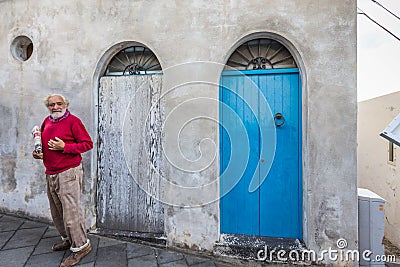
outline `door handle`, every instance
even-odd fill
[[[280,113],[276,113],[274,117],[274,121],[276,126],[278,127],[282,126],[285,122],[284,116]]]

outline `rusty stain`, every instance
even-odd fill
[[[184,231],[183,234],[185,238],[190,238],[191,236],[192,235],[188,232]]]

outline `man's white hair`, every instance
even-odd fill
[[[60,94],[56,94],[57,93],[53,94],[49,94],[45,97],[43,101],[44,101],[45,106],[48,107],[49,103],[49,99],[54,96],[58,96],[61,97],[66,105],[69,106],[69,100],[64,96]]]

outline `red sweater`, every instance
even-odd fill
[[[82,160],[81,153],[85,152],[93,148],[93,143],[89,135],[80,119],[70,113],[67,117],[59,121],[51,121],[49,116],[44,120],[41,126],[41,134],[43,150],[43,162],[46,169],[46,174],[56,174],[75,167],[79,166]],[[55,136],[64,141],[65,145],[64,150],[49,150],[48,141],[51,139],[55,140]]]

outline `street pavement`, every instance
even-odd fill
[[[93,249],[90,254],[83,258],[78,266],[91,267],[121,267],[125,266],[132,267],[223,267],[237,266],[268,267],[282,266],[287,267],[293,265],[281,263],[266,263],[258,261],[247,261],[226,257],[194,252],[189,250],[174,250],[158,245],[140,243],[123,241],[93,234],[89,234]],[[0,213],[0,267],[57,267],[71,253],[69,250],[63,251],[53,252],[51,248],[53,244],[62,241],[59,235],[54,227],[48,224],[34,221],[27,219]],[[386,263],[387,267],[400,267],[398,263]]]
[[[164,247],[159,247],[149,245],[118,240],[96,235],[88,234],[93,246],[92,252],[82,259],[78,266],[90,267],[94,266],[99,267],[121,267],[119,266],[140,267],[154,266],[165,267],[206,267],[210,266],[215,267],[242,266],[261,266],[257,262],[248,262],[232,261],[229,259],[218,259],[210,255],[205,255],[171,250]],[[54,227],[45,223],[37,222],[26,219],[0,213],[0,267],[28,267],[39,266],[37,267],[58,266],[71,253],[69,250],[65,251],[54,252],[50,249],[54,243],[60,242],[60,236]]]

